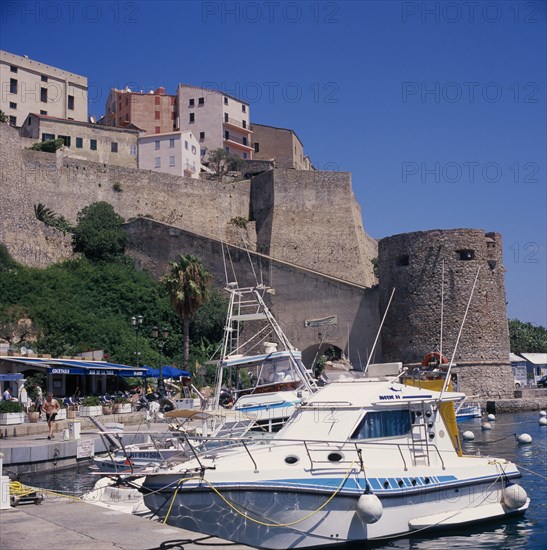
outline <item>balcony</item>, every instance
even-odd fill
[[[254,147],[251,145],[247,139],[247,144],[244,143],[242,138],[230,135],[230,137],[228,138],[224,137],[224,142],[229,145],[236,146],[236,147],[246,151],[254,151]]]
[[[228,120],[224,119],[223,124],[228,127],[231,127],[238,130],[238,131],[243,132],[248,134],[252,134],[252,129],[251,131],[249,127],[245,128],[243,127],[242,122],[237,120],[230,117],[228,117]]]

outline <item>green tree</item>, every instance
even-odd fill
[[[122,230],[123,218],[117,214],[112,206],[105,202],[97,202],[86,207],[78,213],[76,226],[73,233],[73,251],[83,253],[90,261],[113,260],[117,259],[124,253],[127,241],[127,234]]]
[[[207,301],[209,296],[211,275],[207,272],[200,259],[190,255],[181,255],[178,261],[170,262],[168,271],[161,280],[166,288],[172,305],[177,315],[183,320],[183,365],[188,370],[189,362],[190,322],[194,317],[202,304]]]
[[[208,160],[209,167],[219,179],[222,183],[224,176],[230,171],[239,171],[244,163],[242,159],[225,151],[223,148],[213,150],[209,155]]]
[[[7,123],[8,121],[8,117],[1,109],[0,111],[0,123]]]
[[[41,203],[34,205],[35,218],[48,226],[55,228],[65,233],[74,233],[74,227],[62,216],[54,212]]]
[[[531,323],[521,321],[516,319],[508,320],[509,326],[510,348],[513,353],[547,353],[547,330],[542,326],[536,326]]]

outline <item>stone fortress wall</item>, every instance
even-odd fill
[[[367,287],[375,284],[371,260],[376,254],[375,241],[364,234],[358,205],[351,191],[351,181],[348,173],[311,172],[299,179],[301,172],[273,170],[249,180],[230,183],[180,177],[166,174],[63,157],[62,151],[55,154],[25,150],[33,142],[20,136],[13,128],[0,124],[0,148],[2,152],[0,179],[2,199],[0,203],[0,241],[6,244],[15,259],[27,265],[43,266],[70,255],[70,240],[35,220],[33,208],[38,202],[74,222],[78,211],[92,202],[107,201],[126,220],[144,216],[205,236],[239,244],[243,237],[248,248]],[[229,222],[236,217],[250,220],[243,235]]]
[[[71,255],[70,238],[34,219],[33,205],[40,203],[74,222],[77,212],[92,202],[107,200],[126,221],[143,215],[159,223],[148,225],[145,220],[129,228],[136,256],[144,254],[140,262],[157,274],[167,260],[190,249],[197,255],[216,250],[221,264],[220,239],[269,257],[268,272],[277,272],[273,285],[290,288],[290,298],[283,304],[281,289],[277,288],[276,315],[281,315],[280,321],[294,327],[303,327],[304,311],[299,311],[298,300],[310,302],[304,309],[306,320],[335,314],[340,315],[339,334],[326,341],[345,350],[361,337],[365,346],[359,358],[363,364],[393,286],[398,287],[382,333],[383,360],[418,364],[426,353],[438,347],[440,324],[440,271],[445,259],[444,352],[451,355],[477,267],[481,266],[478,283],[455,360],[461,369],[462,391],[498,398],[512,393],[512,373],[508,362],[509,348],[500,234],[465,229],[416,232],[381,239],[378,252],[375,241],[364,233],[360,209],[352,192],[350,173],[269,170],[245,181],[224,184],[65,158],[61,152],[53,154],[24,150],[32,143],[4,124],[0,124],[0,242],[5,243],[15,259],[27,265],[45,266]],[[371,260],[377,256],[379,261],[380,307],[375,309],[377,288]],[[293,337],[309,350],[319,335],[303,334],[301,339],[296,328]],[[233,226],[229,221],[238,216],[249,220],[245,229]],[[184,232],[179,244],[165,237],[165,232]],[[333,306],[339,298],[344,309]],[[299,296],[298,287],[307,289]]]
[[[457,366],[454,372],[459,373],[461,389],[469,395],[479,394],[494,397],[506,397],[513,394],[513,377],[509,362],[509,343],[501,234],[472,229],[454,229],[425,231],[397,235],[379,240],[380,310],[385,311],[392,289],[396,290],[382,333],[384,361],[400,360],[409,365],[420,363],[428,351],[439,350],[441,322],[441,291],[443,263],[444,261],[443,354],[451,358],[476,275],[479,269],[477,282],[454,360]]]

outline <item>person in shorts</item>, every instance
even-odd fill
[[[60,409],[60,405],[58,401],[52,397],[53,395],[50,391],[47,395],[46,400],[43,402],[41,410],[45,413],[48,425],[49,431],[48,439],[54,438],[53,430],[54,426],[55,418],[57,413]]]

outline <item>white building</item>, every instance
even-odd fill
[[[140,170],[151,170],[179,176],[198,178],[201,170],[200,153],[200,146],[198,141],[191,131],[179,131],[159,134],[143,135],[138,139],[138,146],[139,152],[138,157]]]
[[[183,84],[179,84],[177,91],[177,115],[176,126],[182,130],[190,129],[199,141],[202,160],[212,151],[221,148],[234,155],[246,159],[253,159],[252,133],[250,122],[250,111],[249,104],[222,92]]]
[[[30,113],[44,115],[83,122],[87,122],[88,113],[87,102],[88,82],[86,77],[82,76],[32,60],[25,56],[20,56],[4,51],[0,51],[0,108],[8,117],[9,124],[16,127],[20,127]]]

